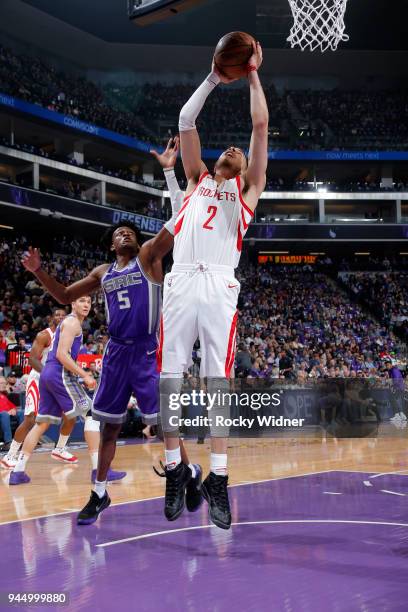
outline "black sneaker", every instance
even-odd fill
[[[98,518],[99,514],[111,504],[111,500],[106,490],[104,495],[101,499],[95,491],[91,491],[91,496],[89,501],[86,505],[80,512],[77,517],[77,525],[85,525],[94,523]]]
[[[177,467],[171,470],[165,469],[166,484],[164,513],[167,520],[172,521],[176,520],[182,513],[184,509],[185,503],[186,488],[192,476],[192,473],[189,467],[183,463],[179,463]]]
[[[229,529],[231,525],[231,515],[227,488],[228,482],[228,476],[217,475],[212,472],[211,471],[202,484],[201,490],[204,497],[209,505],[209,516],[211,521],[217,526],[223,529]]]
[[[201,490],[202,480],[202,469],[200,465],[194,464],[196,471],[196,478],[191,478],[186,488],[186,507],[189,512],[196,512],[199,508],[203,502],[203,498]]]

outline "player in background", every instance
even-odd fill
[[[27,435],[34,425],[36,416],[38,411],[39,397],[39,384],[40,374],[46,361],[56,328],[66,315],[65,310],[60,308],[54,308],[51,322],[49,327],[38,333],[31,348],[28,361],[32,368],[29,374],[26,385],[25,400],[24,419],[15,432],[13,441],[7,454],[0,460],[0,464],[6,468],[14,468],[16,464],[19,450]],[[61,427],[59,439],[51,455],[55,459],[67,463],[77,463],[78,459],[66,450],[66,445],[75,423],[76,422],[64,419]]]
[[[38,250],[30,248],[23,260],[24,267],[33,273],[41,283],[59,303],[68,303],[83,295],[103,289],[105,295],[106,311],[110,337],[104,353],[101,372],[93,403],[92,414],[93,418],[104,423],[99,451],[97,474],[94,488],[88,503],[78,515],[78,524],[89,524],[96,520],[103,509],[109,506],[110,499],[106,490],[107,474],[116,451],[116,443],[122,424],[126,420],[127,406],[133,390],[146,424],[155,424],[159,410],[159,378],[155,355],[157,347],[157,330],[160,318],[161,307],[162,259],[172,249],[175,218],[174,214],[154,238],[140,244],[140,232],[133,224],[124,222],[111,227],[105,237],[105,245],[115,257],[114,264],[103,264],[95,268],[84,279],[65,287],[41,268],[41,260]],[[171,139],[163,155],[172,160],[173,167],[177,156],[178,142]],[[191,495],[188,505],[194,510],[201,502],[193,478],[192,485],[187,493]]]
[[[236,307],[240,287],[233,270],[238,265],[242,247],[242,241],[266,182],[268,131],[268,108],[257,71],[262,61],[262,51],[258,42],[254,47],[248,66],[252,131],[248,163],[242,150],[231,145],[218,159],[211,176],[202,160],[200,141],[195,122],[208,96],[220,81],[226,83],[230,81],[216,71],[213,64],[212,71],[180,111],[179,124],[182,162],[188,183],[185,200],[176,220],[173,256],[174,265],[164,282],[163,314],[158,359],[161,372],[161,410],[166,450],[166,476],[165,515],[168,520],[175,520],[184,509],[184,491],[192,475],[181,460],[178,428],[170,417],[178,414],[169,410],[169,395],[180,393],[183,372],[189,363],[194,343],[198,335],[202,354],[200,377],[207,377],[209,391],[222,385],[228,391],[231,372],[234,362],[237,314]],[[210,518],[219,527],[228,529],[232,523],[227,488],[227,440],[229,433],[228,427],[212,427],[210,473],[202,485],[203,494],[209,505]]]
[[[10,475],[9,485],[16,485],[30,482],[30,478],[25,472],[26,465],[39,440],[52,423],[60,423],[63,415],[75,421],[76,417],[86,414],[90,407],[90,400],[85,391],[78,381],[78,377],[82,378],[86,386],[90,389],[95,388],[96,380],[75,363],[83,340],[82,331],[82,323],[88,315],[91,308],[91,297],[87,295],[80,297],[72,302],[72,312],[59,325],[56,330],[51,348],[48,353],[46,362],[40,376],[39,390],[40,396],[38,412],[35,425],[28,434],[25,440],[16,465]]]

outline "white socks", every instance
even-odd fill
[[[55,448],[61,450],[62,450],[65,448],[69,438],[69,435],[64,435],[60,434],[58,441]]]
[[[28,460],[30,456],[30,454],[22,452],[20,452],[16,465],[13,471],[16,472],[24,472]]]
[[[170,470],[174,469],[178,466],[177,465],[181,463],[181,456],[180,447],[177,448],[173,450],[165,450],[165,456],[166,468]]]
[[[98,451],[94,451],[96,452],[90,452],[90,457],[92,466],[92,470],[93,470],[97,469],[98,463]]]
[[[100,481],[96,480],[94,490],[97,495],[101,498],[105,495],[107,481]]]
[[[223,476],[227,476],[227,454],[219,454],[211,453],[210,465],[210,469],[214,474]]]
[[[16,442],[13,438],[13,440],[11,443],[10,448],[7,454],[8,457],[10,458],[14,458],[18,453],[22,443],[18,442]]]

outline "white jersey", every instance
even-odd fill
[[[51,349],[55,333],[51,328],[46,328],[46,330],[50,336],[50,340],[48,346],[44,348],[40,359],[43,366],[45,365],[50,348]],[[29,374],[26,388],[28,389],[30,381],[33,379],[39,380],[40,374],[33,367]]]
[[[203,172],[193,192],[184,198],[184,203],[178,215],[175,226],[173,258],[175,264],[194,264],[198,262],[228,266],[237,268],[241,254],[243,238],[252,219],[253,213],[244,201],[241,192],[241,176],[226,180],[219,185],[208,172]]]

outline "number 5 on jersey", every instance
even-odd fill
[[[208,208],[207,212],[211,214],[210,215],[206,222],[203,224],[203,228],[210,230],[212,230],[215,228],[214,227],[209,225],[212,220],[215,216],[217,212],[217,206],[211,205]]]
[[[117,292],[117,296],[119,305],[119,309],[127,309],[131,307],[130,300],[128,294],[128,290],[122,290]]]

